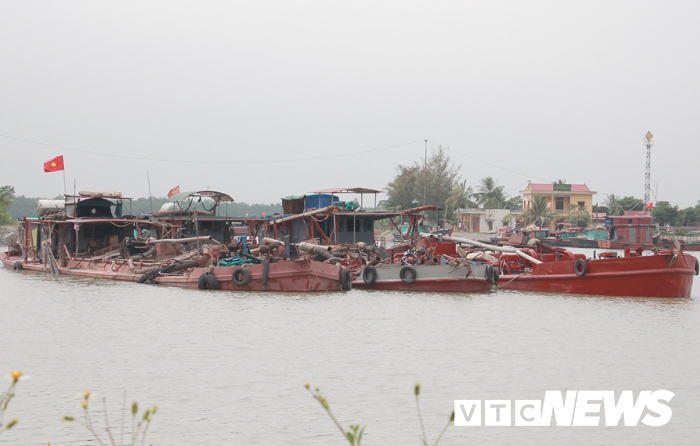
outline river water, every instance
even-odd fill
[[[416,381],[422,384],[421,407],[430,444],[448,420],[455,399],[542,399],[546,390],[671,390],[672,421],[661,427],[556,427],[450,427],[440,444],[595,445],[698,444],[700,399],[700,281],[696,281],[691,299],[601,297],[495,291],[481,294],[455,294],[352,291],[339,293],[297,294],[209,292],[79,278],[49,276],[0,268],[0,372],[20,369],[31,378],[20,382],[5,419],[20,418],[16,427],[0,436],[0,443],[29,445],[96,444],[78,424],[60,421],[63,414],[80,416],[80,392],[89,388],[93,393],[91,414],[99,431],[103,425],[102,397],[106,399],[113,432],[119,432],[125,390],[128,407],[134,399],[143,405],[160,404],[148,434],[147,445],[341,445],[345,442],[323,410],[302,385],[306,382],[321,388],[340,423],[367,425],[363,445],[421,445],[413,388]]]

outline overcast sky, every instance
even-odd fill
[[[700,2],[584,1],[480,1],[224,2],[168,2],[8,1],[0,2],[0,185],[14,185],[17,194],[51,197],[63,193],[62,173],[43,173],[43,161],[64,154],[69,193],[76,178],[78,190],[118,190],[131,197],[148,197],[148,171],[154,196],[163,196],[178,183],[183,191],[210,188],[230,193],[237,201],[273,203],[285,196],[326,188],[358,186],[381,189],[392,179],[398,163],[411,164],[423,156],[425,147],[446,146],[469,184],[491,175],[512,195],[525,188],[527,181],[585,183],[598,194],[593,201],[602,203],[610,193],[643,197],[645,166],[644,134],[650,130],[654,135],[652,154],[652,190],[658,185],[657,198],[686,207],[700,199],[699,143],[700,92]]]

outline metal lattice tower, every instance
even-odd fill
[[[653,136],[650,131],[645,135],[646,157],[646,161],[645,184],[645,192],[644,196],[645,208],[646,211],[648,203],[651,201],[651,186],[650,184],[651,170],[650,166],[651,150],[653,143],[651,140]]]

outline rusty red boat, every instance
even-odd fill
[[[700,272],[700,264],[696,258],[677,249],[665,251],[654,250],[645,255],[627,250],[626,257],[617,257],[617,253],[607,253],[596,259],[587,258],[585,254],[576,254],[559,247],[552,247],[538,241],[538,246],[519,249],[515,248],[495,247],[470,240],[445,237],[443,241],[463,243],[483,248],[501,251],[493,255],[498,259],[493,263],[499,273],[498,285],[500,289],[575,294],[644,297],[690,297],[694,277]]]
[[[215,209],[219,202],[233,200],[228,195],[212,191],[186,193],[188,201],[195,197],[210,200],[212,206],[208,214],[189,213],[179,208],[170,220],[123,214],[125,198],[118,193],[82,193],[77,196],[67,196],[64,204],[53,209],[43,209],[37,218],[24,218],[17,237],[0,256],[0,260],[6,268],[20,269],[55,274],[129,281],[191,288],[223,290],[303,292],[349,289],[352,276],[340,264],[340,259],[327,262],[317,260],[315,253],[300,251],[282,241],[264,237],[264,225],[257,219],[243,219],[215,216]]]

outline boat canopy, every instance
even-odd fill
[[[234,199],[229,195],[221,192],[206,190],[204,191],[192,191],[184,192],[170,196],[168,200],[171,201],[178,202],[185,201],[191,199],[196,199],[205,198],[210,199],[216,202],[217,204],[221,202],[234,202]]]

